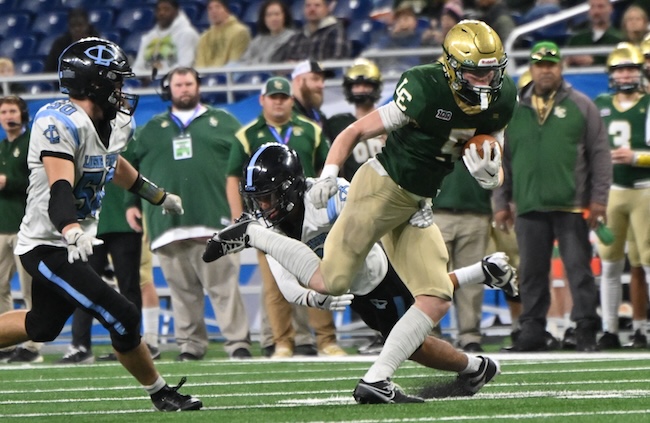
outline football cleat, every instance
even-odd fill
[[[419,397],[406,395],[400,387],[389,379],[372,383],[368,383],[361,379],[358,383],[353,393],[354,400],[360,404],[375,404],[398,403],[421,403],[425,401]]]
[[[212,262],[228,254],[233,254],[241,251],[246,248],[250,248],[249,237],[246,233],[247,228],[249,224],[260,224],[249,214],[243,213],[241,217],[234,223],[226,227],[216,234],[208,241],[204,252],[202,258],[204,262]]]
[[[516,271],[513,267],[508,264],[509,257],[504,252],[497,252],[487,256],[482,259],[482,266],[483,272],[486,278],[483,283],[493,288],[500,288],[508,297],[516,297],[519,295]]]
[[[634,333],[634,334],[630,336],[630,343],[624,345],[624,348],[629,348],[640,349],[647,348],[648,344],[646,334],[645,336],[639,328]]]
[[[493,379],[496,375],[500,374],[500,368],[499,363],[489,358],[481,356],[476,357],[481,358],[482,362],[476,372],[468,374],[459,374],[457,380],[467,396],[471,396],[478,392],[484,385]]]
[[[622,347],[620,341],[618,334],[609,332],[604,332],[600,339],[597,342],[597,347],[601,350],[619,349]]]
[[[180,394],[178,391],[186,381],[186,377],[182,377],[178,385],[174,387],[170,387],[167,385],[157,392],[151,395],[151,399],[155,407],[159,411],[180,411],[199,410],[203,406],[202,401],[189,395]]]

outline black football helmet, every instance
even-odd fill
[[[88,37],[80,40],[68,46],[60,55],[58,71],[60,84],[60,91],[74,98],[88,98],[98,105],[109,119],[115,117],[117,111],[131,116],[134,112],[140,96],[121,92],[123,81],[134,76],[125,53],[118,45],[110,41],[95,37]]]
[[[263,218],[268,227],[277,226],[298,205],[302,203],[306,186],[304,172],[297,153],[286,146],[278,143],[268,143],[263,145],[256,151],[245,165],[240,190],[248,212],[259,218]]]

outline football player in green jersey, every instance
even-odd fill
[[[430,204],[442,181],[461,157],[472,175],[486,189],[494,189],[502,183],[501,152],[497,147],[493,155],[488,141],[483,146],[483,157],[473,148],[463,151],[465,141],[477,134],[491,134],[502,144],[504,128],[512,116],[516,102],[516,88],[514,82],[504,74],[507,60],[500,38],[486,23],[474,20],[459,21],[449,32],[443,44],[444,53],[441,62],[413,67],[401,76],[392,101],[348,126],[334,141],[321,176],[308,194],[316,207],[325,207],[338,189],[336,179],[340,168],[356,144],[361,140],[387,133],[386,145],[378,155],[361,166],[352,180],[345,207],[326,239],[322,261],[304,244],[272,232],[249,219],[243,220],[223,230],[213,238],[208,248],[221,248],[223,254],[251,245],[272,256],[306,286],[319,292],[340,295],[346,292],[374,243],[381,241],[392,264],[415,298],[415,305],[409,308],[390,333],[381,354],[358,384],[353,395],[358,403],[389,403],[422,402],[420,398],[405,395],[390,379],[398,367],[416,351],[433,328],[449,310],[453,289],[447,274],[448,253],[439,229],[433,224]],[[444,348],[440,339],[438,357],[441,367],[459,373],[476,391],[500,372],[498,364],[489,358],[469,356]]]
[[[614,173],[613,185],[610,191],[607,212],[607,222],[614,235],[614,243],[609,245],[598,242],[598,250],[602,260],[602,273],[600,294],[604,335],[597,341],[600,349],[620,348],[621,344],[618,335],[618,313],[622,292],[621,277],[625,263],[625,253],[626,235],[631,227],[641,263],[647,276],[650,272],[650,223],[647,218],[650,207],[650,163],[644,163],[650,156],[649,134],[646,129],[650,123],[650,96],[643,93],[643,79],[642,68],[645,60],[640,49],[632,43],[619,43],[608,57],[609,86],[613,93],[600,95],[595,101],[608,130]],[[633,329],[641,334],[646,332],[646,318],[635,320]]]

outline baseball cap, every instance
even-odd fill
[[[298,63],[295,67],[291,74],[291,78],[294,79],[298,76],[308,73],[321,73],[326,78],[334,76],[334,72],[329,70],[324,70],[320,64],[316,61],[305,60]]]
[[[554,63],[559,63],[561,60],[561,56],[559,48],[554,42],[548,41],[540,41],[534,45],[531,51],[530,58],[530,63],[536,63],[542,61],[546,61]]]
[[[283,94],[288,96],[292,95],[291,89],[291,85],[290,81],[283,77],[273,77],[268,79],[261,90],[261,94],[265,96],[268,95],[278,94]]]

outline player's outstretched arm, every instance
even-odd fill
[[[484,284],[493,288],[501,288],[508,297],[518,297],[518,283],[516,271],[513,267],[509,265],[509,258],[504,252],[497,252],[490,255],[485,256],[481,261],[469,266],[463,268],[457,269],[449,274],[451,280],[455,289],[462,288],[463,285],[472,284]]]

